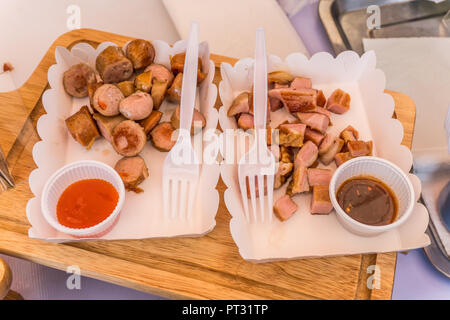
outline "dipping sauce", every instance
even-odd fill
[[[78,181],[67,187],[60,197],[57,204],[57,218],[59,223],[64,226],[72,228],[86,228],[91,227],[105,220],[114,210],[118,202],[119,196],[118,192],[111,183],[100,179],[87,179]]]
[[[379,226],[386,225],[394,222],[397,216],[398,206],[396,197],[390,188],[383,182],[371,176],[359,176],[347,180],[339,187],[336,196],[338,202],[342,209],[352,218],[360,222],[368,225]]]

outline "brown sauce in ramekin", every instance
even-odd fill
[[[357,221],[368,225],[379,226],[390,224],[396,220],[398,212],[398,201],[391,189],[383,182],[371,176],[358,176],[347,180],[340,186],[337,192],[336,197],[339,204],[346,214]]]

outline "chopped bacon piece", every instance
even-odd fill
[[[289,124],[281,124],[279,127],[279,144],[285,146],[298,147],[302,147],[304,138],[306,128],[306,124],[295,123],[291,123],[293,124],[287,123]]]
[[[370,143],[358,140],[359,141],[348,141],[347,146],[352,157],[365,156],[370,154],[372,150],[371,151],[372,147],[371,142]]]
[[[289,88],[282,88],[280,89],[275,89],[269,90],[269,98],[276,98],[282,101],[287,110],[292,113],[299,112],[311,112],[315,110],[316,106],[316,91],[313,89],[306,89],[296,90]]]
[[[272,111],[272,112],[282,108],[283,106],[283,105],[282,101],[277,98],[271,97],[269,97],[270,110]]]
[[[273,210],[278,219],[282,221],[284,221],[288,219],[296,212],[298,207],[297,206],[295,202],[288,196],[290,195],[284,195],[275,202]]]
[[[334,113],[341,114],[342,114],[348,111],[350,107],[350,95],[342,90],[340,89],[336,89],[327,100],[326,109]]]
[[[328,214],[332,211],[333,207],[329,195],[329,187],[327,186],[314,186],[313,189],[313,193],[311,203],[311,214]]]
[[[238,120],[238,127],[244,130],[248,130],[254,128],[254,120],[253,115],[246,113],[241,113]]]
[[[312,87],[312,82],[310,78],[296,77],[295,78],[291,83],[290,87],[293,89],[297,90],[302,89],[311,89]]]
[[[305,133],[305,140],[307,141],[311,141],[318,146],[319,146],[323,139],[324,139],[324,135],[317,131],[313,130],[309,128],[306,128]]]
[[[343,130],[340,134],[340,136],[344,141],[346,143],[353,141],[356,141],[356,139],[354,135],[351,131],[347,130]]]
[[[307,125],[312,129],[314,129],[322,133],[325,133],[328,127],[329,123],[329,117],[323,114],[317,113],[306,113],[298,112],[296,114],[299,120],[303,123]]]
[[[276,83],[275,81],[274,85],[274,89],[287,88],[289,88],[289,84],[284,84]]]
[[[333,171],[329,169],[312,168],[308,168],[308,181],[310,186],[328,186],[333,175]]]
[[[318,154],[318,149],[316,145],[312,142],[311,141],[307,141],[296,155],[294,163],[294,167],[297,168],[302,166],[305,167],[310,167],[317,160]]]
[[[274,189],[277,189],[281,187],[287,180],[287,179],[291,173],[293,168],[293,164],[290,162],[279,162],[278,165],[278,169],[274,177]]]
[[[309,186],[307,176],[307,168],[303,166],[298,166],[300,167],[295,168],[293,174],[292,179],[289,184],[287,188],[286,193],[291,196],[295,194],[296,194],[304,192],[309,192]]]
[[[331,113],[329,111],[322,107],[316,107],[315,111],[313,112],[319,113],[325,115],[329,118],[331,118]]]
[[[338,167],[347,161],[351,159],[352,159],[352,157],[349,152],[341,152],[336,154],[334,159]]]
[[[282,162],[293,162],[293,156],[292,152],[290,148],[284,146],[280,146],[280,157]]]
[[[328,152],[332,146],[336,138],[336,136],[330,133],[326,133],[326,134],[319,147],[319,156]]]
[[[320,156],[320,160],[323,164],[328,165],[334,158],[337,153],[339,153],[344,145],[344,140],[338,138],[334,140],[333,144],[329,150],[325,153]]]
[[[341,131],[340,137],[344,139],[345,141],[344,134],[345,133],[351,133],[351,135],[355,138],[350,140],[353,140],[351,141],[358,140],[359,136],[359,133],[355,128],[350,125]],[[346,140],[345,142],[347,142]]]

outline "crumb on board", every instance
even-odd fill
[[[3,72],[8,72],[14,70],[14,68],[10,62],[6,62],[4,63],[3,64]]]

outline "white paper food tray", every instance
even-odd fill
[[[55,52],[56,64],[49,68],[48,78],[51,89],[44,92],[42,100],[47,113],[38,120],[37,129],[41,140],[33,147],[33,159],[38,167],[30,175],[29,180],[30,188],[35,197],[29,200],[27,207],[27,217],[32,227],[29,230],[29,237],[52,241],[80,241],[70,236],[60,233],[51,227],[43,218],[40,207],[41,193],[48,178],[58,169],[68,163],[79,160],[99,160],[113,167],[121,157],[113,149],[109,142],[104,139],[98,139],[90,150],[86,150],[73,139],[68,132],[64,120],[85,105],[89,105],[89,98],[71,98],[64,90],[62,83],[63,73],[72,65],[83,62],[95,68],[95,59],[102,50],[114,43],[106,42],[100,44],[96,49],[85,43],[76,44],[70,51],[62,47],[57,47]],[[150,175],[140,186],[145,192],[138,194],[127,191],[125,203],[116,226],[100,239],[136,239],[157,237],[192,236],[205,234],[215,227],[215,217],[219,202],[219,195],[215,188],[220,174],[219,164],[202,164],[196,202],[192,217],[189,221],[175,221],[163,218],[161,187],[161,177],[163,162],[168,153],[157,151],[149,141],[140,155],[145,159]],[[199,54],[203,61],[202,70],[209,74],[201,84],[195,106],[203,113],[207,122],[204,132],[217,126],[218,114],[214,106],[217,95],[217,87],[212,83],[215,71],[214,63],[209,59],[209,49],[207,43],[200,43]],[[156,52],[155,62],[170,68],[170,57],[186,50],[187,41],[178,41],[171,47],[163,41],[152,41]],[[176,105],[164,101],[160,108],[164,115],[161,121],[168,121]],[[203,148],[209,144],[204,142]]]
[[[425,233],[429,218],[426,208],[421,203],[416,203],[412,217],[398,228],[375,237],[363,237],[352,234],[339,224],[334,211],[328,215],[310,215],[311,194],[297,195],[293,197],[298,206],[298,210],[289,220],[282,222],[275,218],[272,223],[249,224],[244,217],[237,176],[236,159],[225,159],[226,163],[221,165],[221,176],[228,188],[225,192],[224,198],[226,205],[232,216],[230,223],[231,234],[239,249],[241,256],[245,259],[259,262],[273,260],[381,252],[399,251],[427,246],[430,240]],[[338,133],[348,125],[354,126],[359,131],[361,140],[374,140],[374,154],[391,161],[408,173],[412,164],[412,156],[410,150],[401,144],[403,136],[403,128],[400,122],[392,117],[394,109],[394,102],[391,96],[385,93],[385,78],[382,71],[375,68],[376,58],[374,52],[369,52],[360,57],[354,52],[347,51],[334,58],[328,53],[318,53],[309,59],[299,53],[290,54],[284,61],[276,56],[268,56],[268,72],[284,70],[294,75],[311,78],[314,88],[323,90],[326,97],[339,87],[351,95],[351,106],[349,111],[342,115],[332,114],[330,132]],[[219,93],[223,105],[219,112],[219,122],[223,130],[237,128],[235,119],[226,115],[227,111],[235,97],[243,91],[250,91],[252,84],[252,71],[253,59],[246,58],[238,61],[233,67],[226,63],[222,64],[221,69],[222,80],[219,87]],[[291,115],[283,109],[271,113],[272,129]],[[420,194],[421,185],[416,176],[409,175],[414,187],[417,201]],[[284,194],[287,184],[274,192],[274,201]]]

